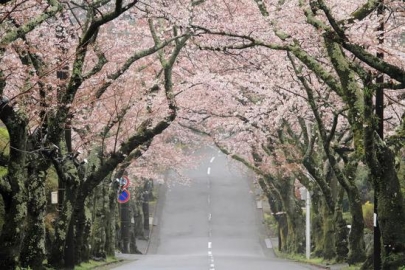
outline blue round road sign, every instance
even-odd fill
[[[118,196],[118,202],[121,203],[125,203],[129,201],[130,197],[130,192],[127,190],[125,189],[121,191]]]

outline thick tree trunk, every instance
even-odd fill
[[[327,260],[331,260],[335,258],[336,254],[335,247],[335,239],[336,227],[334,213],[329,210],[326,206],[323,206],[322,210],[323,220],[323,244],[324,242],[323,249],[323,258]]]
[[[30,174],[28,186],[29,197],[27,219],[28,217],[27,226],[27,230],[21,254],[21,265],[24,267],[29,267],[33,269],[44,269],[43,263],[46,257],[45,238],[45,225],[44,220],[47,203],[45,187],[46,176],[45,171],[39,172],[34,168],[29,172]]]
[[[336,231],[335,235],[336,257],[336,261],[339,262],[344,262],[346,259],[349,251],[348,246],[348,230],[346,222],[343,218],[342,211],[342,203],[344,195],[344,190],[342,187],[339,193],[338,201],[337,203],[337,207],[335,211],[335,223]]]
[[[347,262],[350,264],[352,264],[364,261],[366,257],[365,254],[364,229],[364,223],[363,214],[360,196],[358,190],[356,186],[352,186],[349,190],[346,190],[348,197],[350,207],[350,211],[352,220],[351,229],[349,235],[349,252]]]
[[[26,176],[21,173],[13,172],[11,180],[15,182],[15,184],[21,187],[13,190],[18,192],[11,197],[3,196],[5,207],[5,214],[4,218],[7,222],[4,223],[0,240],[0,269],[9,270],[15,270],[19,264],[20,253],[23,240],[24,223],[27,214],[26,201],[26,194],[23,185]],[[10,173],[10,166],[9,168],[9,175]]]
[[[107,256],[115,256],[115,251],[118,246],[116,243],[118,238],[118,235],[116,235],[116,217],[118,212],[117,201],[117,195],[116,190],[112,189],[109,189],[108,196],[108,206],[106,214],[106,222],[105,220],[106,228],[106,239],[105,248]]]
[[[67,238],[65,242],[64,257],[63,259],[64,263],[64,269],[71,269],[73,270],[75,266],[75,255],[76,251],[75,234],[75,230],[74,221],[75,220],[71,219],[68,229]],[[73,213],[72,218],[75,217]]]
[[[74,185],[66,185],[65,193],[62,211],[59,213],[59,217],[56,224],[55,233],[55,238],[52,249],[49,256],[48,261],[51,265],[58,269],[65,267],[65,251],[66,243],[69,231],[70,223],[71,222],[74,210],[76,198],[77,198],[77,187]]]
[[[288,231],[286,242],[287,246],[285,248],[286,252],[294,254],[303,253],[304,249],[304,230],[305,228],[303,215],[302,210],[298,203],[294,193],[294,183],[295,179],[291,179],[287,178],[282,180],[284,185],[280,190],[281,195],[282,199],[283,208],[285,209],[287,221]]]
[[[86,262],[90,259],[89,240],[89,236],[91,228],[92,220],[90,216],[90,211],[88,206],[82,197],[78,197],[76,203],[74,215],[73,219],[75,235],[74,234],[75,244],[75,250],[74,261],[76,265],[80,264],[82,262]],[[93,221],[93,227],[95,224]]]
[[[313,254],[316,257],[323,257],[324,237],[323,217],[321,213],[322,211],[322,204],[321,202],[322,198],[316,188],[311,197],[311,225],[312,237]]]
[[[0,238],[0,269],[16,269],[19,263],[21,248],[24,237],[23,237],[25,221],[27,214],[27,203],[26,181],[27,177],[26,166],[26,151],[27,141],[27,120],[21,110],[16,110],[1,99],[0,119],[6,125],[10,139],[10,150],[7,175],[0,180],[1,187],[0,192],[3,197],[5,214],[3,218],[7,221],[3,226]]]
[[[395,168],[395,159],[393,153],[386,145],[379,142],[377,152],[379,162],[383,171],[377,178],[374,174],[375,183],[378,199],[378,218],[382,239],[382,249],[383,253],[382,260],[382,269],[399,269],[399,267],[405,265],[405,216],[404,201],[398,177]]]
[[[106,219],[107,216],[106,213],[108,210],[108,199],[107,188],[104,183],[96,188],[92,199],[93,205],[89,208],[92,208],[93,221],[92,225],[91,242],[92,251],[91,252],[92,256],[99,259],[106,259],[106,249],[105,251],[106,243],[106,237],[108,229],[107,227],[109,224]]]

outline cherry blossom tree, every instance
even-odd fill
[[[214,12],[221,20],[204,21],[194,24],[195,28],[211,34],[209,39],[200,39],[199,47],[231,54],[236,50],[263,47],[276,51],[288,51],[291,56],[304,65],[295,70],[314,113],[319,109],[313,101],[313,86],[320,92],[317,80],[332,90],[340,97],[347,112],[343,115],[350,125],[353,138],[353,152],[346,159],[342,157],[345,163],[344,171],[333,153],[328,136],[325,132],[324,123],[315,115],[324,151],[337,179],[346,190],[353,203],[351,210],[355,229],[351,234],[351,247],[349,257],[349,262],[362,261],[364,257],[364,245],[362,238],[363,222],[361,218],[361,208],[356,202],[359,195],[353,181],[353,176],[360,161],[367,163],[370,169],[375,169],[370,180],[374,185],[376,191],[380,191],[377,179],[381,179],[382,171],[378,165],[383,159],[373,159],[378,143],[372,141],[378,138],[373,135],[374,124],[366,122],[372,119],[372,105],[370,97],[374,94],[375,87],[390,89],[402,89],[402,63],[398,62],[402,54],[397,45],[399,32],[395,31],[401,17],[401,6],[394,2],[384,3],[387,9],[391,10],[391,15],[397,12],[398,16],[387,16],[391,28],[385,39],[389,39],[390,47],[377,42],[379,33],[375,31],[380,19],[375,11],[380,1],[349,2],[339,3],[332,1],[310,1],[310,3],[293,1],[272,2],[268,3],[256,2],[262,18],[255,13],[249,3],[243,1],[243,12],[237,13],[240,6],[229,4],[225,7],[232,12],[231,16],[216,6]],[[390,222],[403,216],[402,195],[400,195],[394,205],[396,210],[393,217],[385,217],[390,211],[380,206],[379,214],[381,219],[383,240],[386,248],[383,258],[383,264],[387,267],[404,264],[401,260],[394,259],[402,250],[401,245],[397,240],[403,238],[403,231]],[[390,175],[389,179],[384,179],[384,183],[392,184],[390,193],[400,194],[398,179],[395,172],[394,163],[390,163],[386,176]],[[400,126],[401,118],[396,114],[387,124],[387,133]],[[382,84],[374,81],[376,70],[389,76],[392,80]],[[241,27],[240,18],[244,18],[242,13],[248,14],[250,18],[255,18],[255,24],[249,24],[245,27]],[[384,61],[373,55],[380,50],[390,51],[390,58]],[[392,239],[393,232],[396,232],[396,240]],[[390,99],[397,100],[394,95],[389,95]],[[384,148],[387,153],[391,153],[388,148]],[[227,20],[227,24],[218,23]],[[306,74],[315,74],[312,78]],[[269,29],[264,34],[262,29]],[[382,194],[377,196],[388,198]],[[363,96],[369,98],[363,101]]]
[[[2,118],[12,138],[7,177],[2,178],[1,189],[6,207],[6,217],[16,223],[9,223],[2,229],[2,264],[13,269],[18,265],[21,240],[27,204],[26,193],[33,199],[38,194],[42,195],[27,206],[35,210],[32,214],[37,217],[30,229],[37,227],[31,242],[26,242],[23,265],[41,267],[45,252],[43,243],[44,237],[43,216],[45,196],[43,186],[39,186],[37,194],[33,185],[40,181],[50,166],[54,167],[63,186],[60,209],[52,251],[47,261],[53,265],[70,265],[81,258],[75,258],[72,239],[76,238],[79,244],[77,251],[81,249],[84,202],[91,191],[128,156],[135,158],[143,154],[155,136],[167,128],[176,116],[176,105],[173,98],[172,71],[176,58],[189,36],[187,30],[175,31],[162,36],[155,31],[154,18],[150,13],[133,9],[138,1],[125,3],[118,1],[114,3],[52,3],[57,9],[51,6],[45,16],[41,13],[44,7],[27,2],[10,4],[1,24],[8,27],[8,31],[2,40],[2,93],[3,103]],[[99,154],[106,155],[100,168],[87,169],[77,149],[87,152],[101,145],[100,137],[104,142],[105,148]],[[158,58],[147,57],[171,43],[177,41],[170,50],[160,53]],[[126,37],[126,41],[133,45],[129,51],[128,44],[116,42],[113,36]],[[26,162],[32,162],[32,171],[24,171]],[[25,189],[25,179],[31,179],[30,190]],[[163,89],[155,98],[151,98],[153,90]],[[69,236],[75,225],[79,234]],[[138,106],[133,106],[138,99],[145,100]],[[18,164],[16,173],[10,164]],[[34,20],[30,20],[34,14],[40,14]],[[149,75],[139,77],[140,72]],[[118,55],[115,50],[125,52]],[[121,122],[124,115],[127,122]],[[137,67],[132,64],[139,60]],[[135,85],[135,90],[128,88]]]

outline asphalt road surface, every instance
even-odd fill
[[[315,269],[309,266],[305,266],[282,260],[275,257],[273,251],[265,242],[265,237],[260,211],[256,207],[254,193],[251,189],[249,176],[241,171],[238,165],[214,148],[208,148],[203,151],[204,159],[198,167],[190,170],[188,174],[192,180],[189,185],[181,185],[172,183],[164,187],[159,198],[159,206],[157,212],[158,223],[153,229],[152,239],[148,254],[133,262],[121,266],[114,269],[125,270],[133,269],[152,270],[158,269],[173,270],[267,270],[271,269],[294,270]]]

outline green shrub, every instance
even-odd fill
[[[374,226],[374,204],[367,201],[366,203],[362,205],[363,215],[365,226],[368,229],[372,231]]]
[[[9,135],[7,129],[3,127],[0,127],[0,152],[7,156],[9,153]]]

